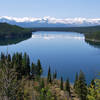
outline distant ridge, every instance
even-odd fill
[[[23,27],[73,27],[88,26],[93,26],[100,25],[100,18],[93,18],[95,19],[89,18],[71,18],[59,19],[52,17],[48,17],[50,16],[41,18],[26,17],[20,18],[14,17],[4,16],[0,16],[0,22],[3,23],[5,22],[13,25],[17,25]]]

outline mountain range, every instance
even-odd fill
[[[27,28],[32,27],[30,28],[35,27],[73,27],[88,26],[93,26],[100,25],[100,18],[93,18],[95,19],[89,18],[71,18],[59,19],[51,17],[47,16],[49,17],[38,18],[28,17],[19,18],[15,17],[4,16],[0,16],[0,23],[4,23],[5,22],[13,25],[17,25],[23,27],[29,27]]]

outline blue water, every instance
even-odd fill
[[[7,49],[9,53],[12,54],[16,52],[27,52],[27,53],[30,57],[31,61],[34,61],[35,64],[38,58],[39,60],[40,58],[44,71],[43,75],[46,76],[47,74],[48,67],[50,66],[53,72],[56,70],[58,73],[58,77],[59,79],[62,75],[65,80],[68,76],[69,77],[71,82],[73,82],[75,77],[75,73],[80,71],[81,70],[85,73],[86,77],[86,80],[89,81],[97,75],[100,70],[100,49],[90,45],[86,43],[84,39],[84,35],[78,33],[70,32],[44,32],[40,31],[42,32],[35,32],[30,39],[23,41],[17,44],[2,46],[0,46],[0,52],[4,52],[7,53]]]

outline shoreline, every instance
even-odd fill
[[[100,43],[100,40],[93,39],[85,38],[86,41],[88,41],[96,43]]]

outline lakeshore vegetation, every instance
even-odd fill
[[[86,41],[90,41],[100,43],[100,26],[83,27],[66,27],[68,28],[64,27],[58,27],[60,28],[54,27],[47,27],[41,28],[43,27],[33,28],[22,28],[18,26],[14,25],[12,25],[5,23],[0,23],[0,40],[5,40],[5,44],[7,41],[7,39],[9,39],[15,42],[16,44],[17,42],[13,40],[16,39],[18,40],[20,38],[27,39],[25,38],[30,38],[32,34],[32,32],[37,31],[62,31],[69,32],[67,31],[72,32],[76,32],[84,34],[85,38]],[[18,42],[21,41],[20,39]]]
[[[0,60],[0,100],[100,100],[100,81],[99,77],[97,80],[96,78],[92,80],[90,84],[87,85],[86,82],[84,73],[81,71],[78,73],[76,73],[74,85],[71,84],[69,79],[66,75],[66,81],[63,80],[63,78],[62,76],[60,80],[55,79],[57,78],[57,73],[55,70],[54,73],[52,73],[49,65],[48,69],[48,73],[46,78],[42,77],[43,71],[43,69],[39,58],[36,64],[34,62],[30,63],[30,59],[28,55],[25,52],[24,54],[20,53],[16,53],[11,56],[12,55],[8,54],[1,53]]]
[[[100,79],[98,78],[93,79],[90,84],[87,84],[86,81],[84,73],[81,71],[78,73],[76,73],[74,85],[70,83],[70,79],[66,76],[66,81],[64,81],[62,75],[60,80],[57,80],[57,71],[54,71],[54,73],[51,72],[50,65],[48,68],[48,73],[46,77],[42,77],[43,71],[43,69],[40,60],[38,59],[37,63],[31,62],[33,63],[30,63],[30,59],[28,55],[25,52],[24,54],[20,53],[16,53],[11,56],[12,55],[8,54],[1,53],[0,60],[0,100],[100,100]],[[7,40],[6,44],[10,38],[12,42],[14,39],[15,41],[18,37],[19,40],[13,42],[17,43],[21,38],[26,39],[27,37],[31,37],[32,33],[32,31],[42,31],[40,30],[49,31],[70,31],[75,32],[84,33],[86,41],[100,42],[100,26],[90,27],[62,28],[40,28],[28,29],[19,27],[15,25],[10,25],[6,23],[0,23],[0,41],[2,41]]]
[[[36,27],[38,28],[32,28],[36,31],[58,31],[71,32],[76,32],[84,34],[86,42],[87,41],[91,41],[100,43],[100,26],[89,26],[87,27],[58,27],[60,28],[54,27],[43,27],[45,28],[39,27],[40,28]]]
[[[12,25],[5,23],[0,23],[0,45],[3,45],[14,44],[18,43],[31,37],[32,35],[32,31],[30,29],[26,28],[22,28],[18,26],[14,25]]]

